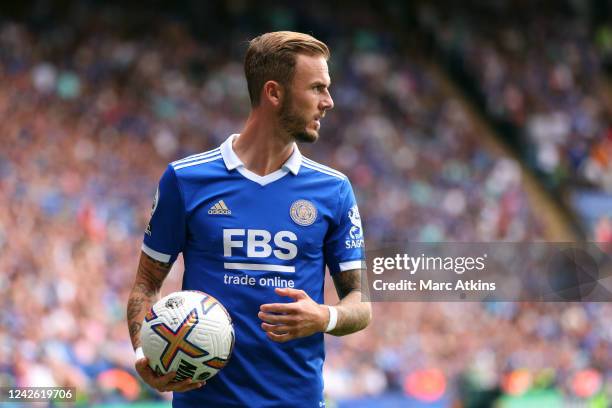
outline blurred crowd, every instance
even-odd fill
[[[530,241],[544,238],[544,227],[530,208],[518,162],[485,149],[464,106],[440,86],[436,72],[418,52],[407,53],[371,9],[355,7],[338,18],[324,4],[309,16],[304,11],[279,8],[264,15],[230,1],[217,20],[249,27],[212,38],[193,34],[180,20],[147,14],[147,29],[131,30],[139,18],[125,9],[75,7],[56,24],[4,21],[0,24],[0,317],[0,385],[76,385],[81,402],[163,398],[141,384],[133,369],[133,355],[125,321],[125,309],[156,184],[167,162],[217,146],[230,134],[241,131],[249,105],[238,46],[259,32],[250,26],[260,15],[264,29],[323,27],[321,38],[331,46],[332,93],[336,108],[323,120],[320,141],[303,149],[305,155],[348,174],[356,190],[369,248],[407,241]],[[373,321],[368,330],[343,338],[329,337],[325,379],[329,398],[340,399],[382,394],[394,390],[414,392],[410,375],[423,373],[442,379],[443,391],[457,393],[464,378],[484,390],[503,388],[505,375],[517,369],[549,373],[549,384],[572,392],[566,380],[580,370],[593,367],[607,381],[612,380],[612,332],[603,320],[612,313],[610,305],[375,303]],[[576,104],[594,133],[601,113],[586,102]],[[180,287],[181,265],[178,261],[163,289],[165,294]],[[526,124],[531,107],[521,107]]]
[[[463,68],[470,74],[484,96],[487,113],[496,119],[510,123],[522,130],[529,144],[529,155],[536,167],[554,179],[555,184],[588,184],[612,192],[612,88],[603,79],[603,60],[609,60],[611,47],[609,20],[597,24],[591,15],[598,12],[591,2],[569,4],[500,1],[491,3],[475,2],[470,6],[445,8],[423,7],[420,18],[437,37],[443,48],[463,58]]]

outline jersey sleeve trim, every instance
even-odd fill
[[[143,252],[152,258],[160,262],[166,263],[170,261],[171,257],[171,255],[165,254],[157,251],[149,247],[145,244],[143,243],[141,248]]]
[[[198,154],[192,155],[182,159],[174,161],[171,164],[173,167],[177,165],[207,158],[215,155],[219,153],[219,148],[217,148],[212,150]]]
[[[203,159],[190,162],[186,162],[178,164],[173,166],[174,171],[181,169],[207,163],[218,160],[218,159],[223,158],[222,157],[220,153],[214,154],[214,153],[210,155],[212,156],[207,156]]]
[[[303,161],[302,165],[313,170],[338,178],[342,180],[345,178],[340,175],[332,172],[321,168],[316,167],[312,165],[305,161]]]
[[[349,270],[358,269],[365,269],[365,262],[362,261],[364,260],[354,260],[356,261],[351,261],[343,262],[339,263],[339,268],[341,272]]]
[[[339,178],[342,179],[347,179],[347,176],[342,173],[341,172],[310,159],[306,157],[303,157],[302,161],[309,164],[310,165],[312,169],[318,170],[327,174],[334,175]]]

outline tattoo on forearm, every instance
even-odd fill
[[[143,298],[139,297],[134,297],[129,299],[127,307],[127,321],[131,321],[137,317],[140,312],[140,311],[145,300]]]
[[[130,336],[132,339],[138,336],[140,332],[142,324],[141,323],[133,322],[129,324],[129,330]]]
[[[336,328],[330,333],[339,336],[349,334],[361,330],[367,326],[371,319],[371,307],[369,303],[363,299],[362,288],[362,270],[352,270],[338,273],[333,278],[334,282],[340,301],[336,307],[338,311],[338,320]]]
[[[130,337],[133,345],[136,349],[140,344],[139,334],[141,327],[141,323],[148,310],[157,298],[162,284],[164,280],[171,268],[171,264],[157,261],[142,252],[139,264],[137,274],[134,285],[130,294],[127,306],[127,319]]]
[[[156,286],[155,286],[151,283],[140,282],[136,282],[134,286],[134,290],[148,297],[155,296],[155,295],[157,291]]]

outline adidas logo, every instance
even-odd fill
[[[215,204],[208,210],[208,214],[215,215],[231,215],[231,211],[226,205],[222,199]]]

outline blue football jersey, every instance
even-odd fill
[[[257,314],[261,305],[267,303],[292,302],[290,298],[280,297],[273,290],[277,287],[290,287],[303,290],[316,302],[323,303],[325,264],[333,275],[344,271],[362,268],[364,257],[364,240],[360,217],[352,187],[345,175],[302,156],[295,144],[292,154],[282,168],[266,176],[260,176],[246,169],[232,148],[232,142],[237,135],[233,135],[218,148],[171,163],[163,174],[155,198],[150,222],[145,232],[142,250],[151,257],[163,262],[173,262],[179,253],[183,253],[185,268],[182,286],[184,290],[202,290],[217,298],[227,309],[233,320],[235,332],[235,346],[229,363],[202,388],[185,393],[174,393],[173,407],[211,406],[234,407],[319,407],[324,405],[322,371],[325,354],[322,333],[284,343],[276,343],[267,338]]]

